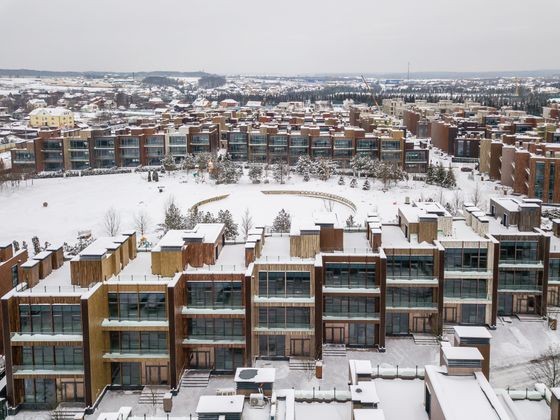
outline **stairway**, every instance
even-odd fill
[[[289,362],[289,366],[290,370],[302,370],[307,371],[316,369],[315,368],[315,360],[314,360],[310,358],[306,358],[290,357]]]
[[[323,357],[346,357],[347,353],[346,352],[346,348],[345,344],[324,344],[323,347]]]
[[[145,386],[142,391],[139,398],[138,402],[139,404],[154,405],[163,405],[163,397],[166,392],[168,392],[168,389],[164,387],[155,387]]]
[[[51,414],[52,419],[61,420],[73,420],[77,414],[84,414],[85,407],[78,405],[73,405],[70,403],[61,403]]]
[[[433,335],[429,334],[413,334],[413,339],[415,344],[420,345],[437,345],[438,343],[437,337]]]
[[[519,321],[524,322],[542,322],[544,321],[543,317],[538,315],[522,314],[516,314],[515,316]]]
[[[203,388],[207,387],[210,379],[210,374],[211,374],[210,370],[187,370],[183,376],[181,382],[181,387],[190,388]]]

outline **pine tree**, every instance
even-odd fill
[[[272,228],[274,232],[283,233],[289,233],[291,226],[291,219],[290,214],[283,209],[282,208],[274,220]]]
[[[164,234],[170,230],[175,230],[186,229],[187,222],[185,218],[181,213],[179,209],[175,204],[172,199],[168,204],[165,210],[165,214],[163,223],[159,224],[159,228]]]
[[[161,163],[163,167],[166,171],[172,171],[177,169],[177,165],[176,165],[174,157],[169,153],[168,153],[161,159]]]
[[[303,155],[298,158],[298,160],[296,164],[296,173],[303,176],[307,173],[308,175],[311,173],[311,169],[313,165],[313,162],[311,158],[307,155]]]
[[[34,254],[39,254],[41,251],[40,242],[38,237],[37,236],[33,236],[32,238],[32,242]]]
[[[447,188],[452,188],[456,187],[456,180],[453,168],[449,166],[448,170],[447,170],[443,186]]]
[[[357,186],[357,180],[356,178],[352,178],[351,182],[350,183],[350,188],[356,188]]]
[[[305,182],[309,182],[310,180],[310,176],[309,172],[305,173],[304,173],[303,177],[303,181]]]
[[[153,172],[153,181],[155,182],[159,182],[159,176],[157,171],[155,169]]]
[[[435,171],[434,178],[434,183],[439,186],[443,186],[446,178],[446,171],[442,164],[440,163],[439,162]]]
[[[148,182],[151,182],[152,180],[152,175],[150,170],[148,170],[148,179],[147,177]]]
[[[261,181],[263,173],[263,169],[261,165],[251,165],[249,169],[248,175],[253,184],[259,184]]]
[[[14,240],[12,244],[13,244],[14,251],[17,252],[20,250],[20,245],[18,241],[16,240]]]
[[[281,184],[284,184],[286,180],[288,172],[288,168],[286,164],[282,161],[279,161],[274,165],[273,174],[275,181]]]
[[[370,186],[369,179],[368,181],[367,177],[362,187],[363,190],[370,190],[371,187]]]
[[[223,159],[215,164],[214,170],[212,173],[212,177],[216,180],[216,184],[234,184],[238,182],[241,176],[242,172],[241,167],[237,164],[228,159]]]
[[[432,163],[429,163],[427,168],[426,175],[426,183],[429,184],[433,184],[434,182],[434,167]]]
[[[350,214],[346,221],[346,226],[349,227],[354,227],[356,225],[355,222],[354,218],[352,214]]]
[[[346,184],[345,183],[343,176],[340,176],[340,177],[338,181],[338,185],[342,186]]]
[[[235,240],[239,234],[238,231],[238,224],[234,222],[231,212],[228,210],[220,210],[218,213],[217,219],[219,223],[223,223],[225,226],[225,235],[226,239],[231,240]]]

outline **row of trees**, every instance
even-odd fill
[[[453,170],[450,165],[446,170],[441,163],[434,166],[431,162],[428,166],[426,174],[426,183],[432,185],[436,185],[440,186],[444,188],[454,188],[456,185],[456,180],[455,175]]]
[[[355,155],[350,162],[350,166],[353,170],[354,176],[361,177],[369,177],[378,179],[383,182],[384,188],[388,188],[391,184],[395,184],[400,181],[408,179],[408,174],[395,163],[388,162],[370,158],[369,156]]]

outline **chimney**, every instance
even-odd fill
[[[444,365],[447,369],[448,375],[453,376],[465,376],[475,374],[473,373],[482,371],[482,366],[484,358],[478,349],[474,347],[462,347],[442,346],[441,350],[443,358]]]
[[[418,243],[424,242],[431,243],[435,240],[437,240],[438,224],[438,216],[434,214],[425,214],[419,216],[418,237]]]
[[[482,371],[488,380],[490,380],[490,341],[492,336],[486,328],[481,326],[454,326],[454,346],[459,347],[473,347],[479,350],[484,359],[482,366]]]

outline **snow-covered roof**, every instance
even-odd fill
[[[196,410],[196,414],[219,414],[238,413],[242,413],[244,404],[245,397],[243,395],[223,396],[204,395],[200,397]]]
[[[235,375],[234,381],[237,383],[273,383],[275,380],[275,368],[237,368]]]
[[[377,392],[375,384],[373,381],[361,381],[356,385],[351,385],[350,388],[351,393],[352,401],[357,402],[364,404],[379,404],[380,401]]]
[[[484,359],[482,355],[479,350],[475,347],[468,347],[442,346],[442,351],[444,356],[446,360],[450,361],[450,360],[473,361],[479,360],[481,361]]]
[[[68,116],[72,115],[72,111],[68,110],[69,109],[58,107],[54,107],[56,108],[37,108],[30,112],[29,116],[37,116],[35,115],[44,116],[51,116],[53,117]]]
[[[380,409],[353,409],[353,420],[385,420],[384,410]]]
[[[476,338],[491,339],[492,337],[489,331],[485,327],[479,326],[453,326],[455,334],[460,338]]]

